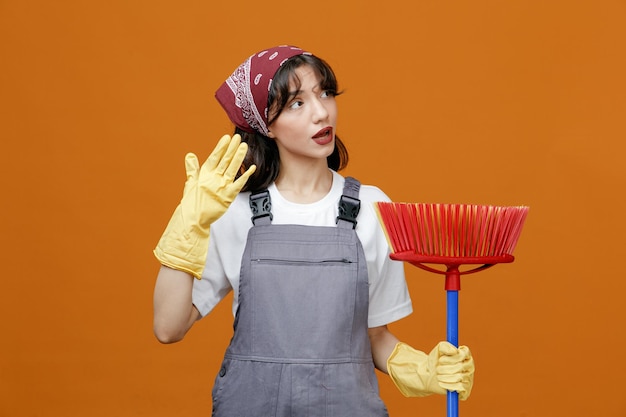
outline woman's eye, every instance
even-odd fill
[[[301,101],[295,100],[289,104],[288,107],[291,109],[296,109],[302,106],[303,102]]]
[[[334,97],[335,95],[334,91],[328,90],[324,90],[321,95],[323,98]]]

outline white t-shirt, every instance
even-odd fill
[[[379,223],[373,202],[390,200],[378,187],[362,185],[359,194],[361,205],[356,231],[364,249],[368,272],[369,286],[369,308],[368,323],[369,327],[381,326],[405,317],[413,311],[404,275],[404,266],[402,262],[390,260],[387,240]],[[237,310],[240,268],[248,231],[252,226],[249,202],[249,191],[238,195],[224,215],[211,225],[208,254],[201,280],[194,280],[193,295],[193,302],[202,316],[207,315],[230,291],[234,290],[232,311],[234,315]],[[333,182],[330,192],[319,201],[309,204],[297,204],[284,199],[273,183],[268,189],[272,204],[273,224],[294,224],[316,226],[336,226],[339,199],[342,194],[345,178],[333,171]]]

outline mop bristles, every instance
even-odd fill
[[[377,202],[375,205],[389,244],[394,253],[412,252],[419,255],[449,257],[492,257],[512,254],[519,238],[529,208],[525,206],[493,206],[483,205]]]

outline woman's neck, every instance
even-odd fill
[[[332,186],[333,178],[331,170],[324,164],[323,166],[319,165],[314,167],[310,166],[305,169],[291,169],[287,166],[281,166],[280,174],[275,182],[277,188],[285,199],[292,202],[302,204],[312,203],[320,200],[328,194]]]

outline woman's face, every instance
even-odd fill
[[[276,141],[280,154],[281,162],[285,163],[290,159],[323,159],[326,164],[326,158],[334,151],[337,114],[337,109],[334,92],[323,91],[320,86],[320,79],[314,70],[308,65],[304,65],[294,70],[300,82],[300,88],[294,83],[290,82],[290,98],[280,114],[269,127],[269,132],[268,136]]]

